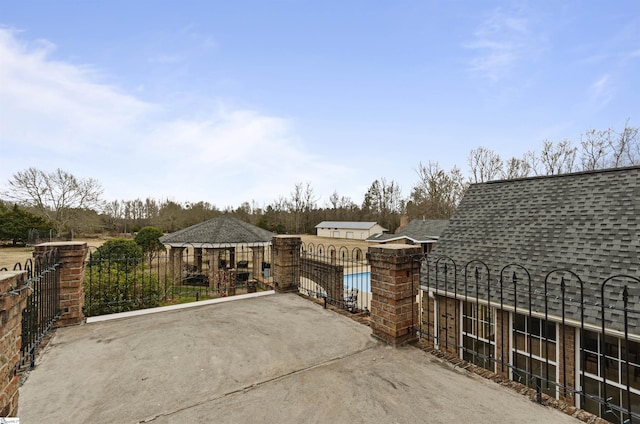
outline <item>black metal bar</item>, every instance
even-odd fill
[[[18,289],[18,292],[30,291],[26,298],[25,308],[22,312],[21,333],[21,343],[20,358],[13,371],[14,375],[35,367],[36,353],[41,340],[47,335],[60,315],[60,287],[59,258],[57,250],[52,251],[40,253],[25,262],[26,280],[24,287]]]
[[[517,276],[515,271],[514,270],[512,278],[514,289],[514,313],[513,318],[514,322],[517,317],[518,304],[517,287]],[[515,342],[515,350],[514,348],[515,353],[513,357],[514,364],[514,368],[512,369],[518,370],[518,358],[517,339]]]
[[[499,286],[500,292],[500,320],[501,326],[500,331],[501,331],[500,335],[501,345],[501,355],[500,359],[501,365],[501,371],[504,372],[505,361],[504,360],[505,353],[504,352],[504,309],[503,286],[503,275],[501,271],[499,280],[500,288]]]
[[[628,322],[628,287],[629,286],[625,285],[623,291],[623,303],[624,311],[623,309],[624,319],[624,330],[625,350],[626,380],[626,394],[627,412],[629,416],[629,422],[632,423],[633,421],[631,402],[630,375],[630,371],[629,358],[630,354],[629,347]]]
[[[542,325],[542,335],[544,339],[545,371],[545,382],[546,386],[545,389],[549,390],[549,350],[547,330],[548,322],[548,283],[547,278],[545,278],[544,285],[544,294],[543,292],[544,299],[544,315],[545,317],[544,322]]]
[[[542,402],[542,396],[541,383],[541,379],[540,377],[536,377],[535,380],[536,387],[536,391],[537,397],[536,395],[537,402],[541,404]]]
[[[565,294],[566,290],[564,277],[562,277],[561,281],[562,313],[562,359],[563,381],[563,395],[566,399],[567,393],[567,385],[566,354],[566,341],[565,318]]]
[[[529,359],[528,363],[527,370],[528,379],[533,379],[533,361],[531,329],[533,324],[533,317],[532,294],[532,283],[530,278],[528,284],[528,299],[529,303],[528,306],[528,319],[526,328],[526,332],[528,335],[528,343]]]
[[[602,283],[601,288],[601,332],[602,332],[600,340],[599,364],[599,368],[602,379],[603,391],[603,398],[605,406],[608,406],[608,400],[606,386],[606,373],[605,368],[606,364],[605,351],[606,348],[605,343],[605,295],[604,296],[606,281]],[[606,409],[604,413],[610,412],[610,409]]]

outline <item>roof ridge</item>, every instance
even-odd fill
[[[498,184],[517,181],[524,181],[544,179],[551,179],[569,177],[584,175],[592,175],[625,171],[633,170],[635,169],[640,170],[640,165],[635,165],[631,166],[610,168],[605,168],[593,170],[588,170],[565,173],[546,175],[539,175],[528,177],[494,180],[470,184],[473,185],[494,184]]]

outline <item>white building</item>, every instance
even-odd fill
[[[324,221],[316,225],[317,236],[323,237],[340,238],[365,240],[370,236],[374,234],[387,232],[388,230],[384,228],[375,222],[334,221]]]

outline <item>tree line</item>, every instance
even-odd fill
[[[640,165],[640,140],[637,127],[631,127],[628,120],[623,129],[589,130],[582,134],[579,142],[543,140],[540,150],[526,152],[520,157],[501,158],[499,154],[485,147],[474,148],[467,156],[467,177],[457,165],[444,170],[436,160],[418,164],[416,171],[417,181],[405,198],[398,183],[382,177],[372,182],[360,203],[335,191],[321,204],[310,182],[295,184],[289,195],[282,195],[267,205],[245,202],[236,208],[228,207],[221,209],[208,202],[180,203],[169,200],[145,199],[102,201],[102,186],[94,179],[80,179],[61,169],[49,173],[32,167],[16,173],[8,182],[8,190],[2,193],[5,200],[0,202],[0,240],[19,241],[26,238],[25,228],[52,229],[60,236],[72,239],[75,233],[88,234],[104,233],[109,235],[132,234],[147,226],[153,226],[167,233],[228,213],[253,224],[277,233],[312,234],[320,221],[374,221],[393,232],[399,227],[401,218],[450,218],[469,185],[497,179],[511,179],[636,165]],[[20,228],[15,222],[24,223]]]

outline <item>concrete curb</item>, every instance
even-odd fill
[[[268,290],[270,291],[259,292],[225,297],[201,301],[166,306],[119,313],[90,317],[85,320],[87,324],[107,321],[157,313],[203,306],[209,305],[264,296],[276,294],[274,290]]]

